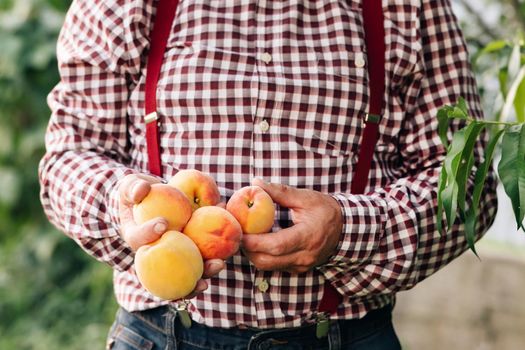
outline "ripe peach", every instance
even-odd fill
[[[186,195],[192,206],[193,212],[200,207],[207,206],[212,206],[218,204],[220,201],[220,194],[215,180],[207,174],[195,169],[185,169],[178,172],[169,180],[168,184],[178,189]]]
[[[203,261],[198,248],[190,238],[180,232],[174,231],[168,231],[159,239],[152,243],[143,246],[138,249],[135,256],[135,269],[140,282],[150,293],[160,298],[167,300],[175,300],[185,297],[193,291],[197,282],[201,277],[203,273]]]
[[[242,234],[242,228],[234,217],[226,210],[220,207],[214,206],[206,206],[196,210],[187,224],[183,232],[191,238],[199,248],[202,256],[205,260],[214,258],[223,259],[227,259],[238,251]]]
[[[164,217],[168,222],[168,230],[173,230],[182,231],[182,230],[190,218],[192,213],[191,205],[183,193],[169,185],[163,184],[153,184],[149,193],[141,202],[134,206],[133,211],[134,218],[138,225],[156,217]]]
[[[228,201],[226,208],[237,220],[240,224],[245,234],[253,234],[266,233],[270,231],[273,225],[275,216],[275,207],[272,199],[260,186],[247,186],[236,191]]]

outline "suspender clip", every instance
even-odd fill
[[[330,315],[325,312],[321,312],[316,315],[316,336],[319,340],[327,336],[329,332],[330,324]]]
[[[188,310],[189,301],[187,300],[181,300],[177,305],[176,309],[177,313],[177,317],[179,317],[180,321],[184,328],[189,329],[191,326],[192,322]]]
[[[365,117],[365,123],[379,123],[381,119],[381,115],[369,113],[367,113]]]
[[[148,124],[157,120],[158,120],[158,116],[156,111],[154,112],[152,112],[146,115],[144,118],[145,123]]]

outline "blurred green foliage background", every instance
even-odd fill
[[[55,53],[56,39],[70,0],[0,0],[0,349],[54,349],[103,349],[106,335],[117,307],[113,297],[110,268],[93,260],[73,242],[52,227],[44,216],[38,197],[39,189],[37,173],[38,162],[44,153],[44,133],[50,113],[46,103],[46,95],[58,81],[58,74]]]
[[[46,95],[58,81],[55,54],[56,39],[70,0],[0,0],[0,349],[103,349],[106,335],[117,307],[114,299],[111,282],[111,269],[89,257],[69,239],[51,227],[43,214],[38,196],[39,188],[37,174],[38,163],[44,152],[43,140],[49,114],[46,102]],[[505,38],[511,40],[516,38],[516,33],[525,28],[525,0],[483,1],[456,0],[454,3],[473,53],[492,40]],[[477,66],[482,93],[486,96],[497,94],[498,88],[490,72],[495,62],[488,61]],[[493,98],[484,98],[489,112],[495,107]]]

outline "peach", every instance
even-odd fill
[[[245,234],[255,234],[266,233],[270,231],[273,225],[275,217],[275,207],[272,199],[260,186],[246,186],[236,191],[228,201],[226,208],[237,220],[240,224]]]
[[[149,193],[142,201],[134,206],[133,211],[134,218],[137,224],[141,224],[156,217],[164,217],[168,222],[168,230],[182,231],[182,230],[191,217],[192,211],[191,205],[183,193],[169,185],[163,184],[153,184]]]
[[[140,282],[150,293],[160,298],[167,300],[174,300],[182,298],[190,294],[194,289],[198,280],[202,277],[203,271],[203,261],[198,248],[190,238],[180,232],[174,231],[168,231],[159,239],[152,243],[143,246],[138,249],[135,256],[135,269]]]
[[[226,210],[217,206],[205,206],[197,209],[194,213],[184,229],[183,233],[190,237],[198,247],[204,259],[227,259],[238,251],[242,234],[242,228],[234,217]]]
[[[220,194],[215,180],[207,174],[195,169],[185,169],[178,172],[169,180],[168,184],[176,188],[185,194],[192,206],[193,211],[204,206],[212,206],[218,204],[220,201]]]

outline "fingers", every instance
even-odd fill
[[[261,187],[264,191],[268,193],[273,200],[275,202],[282,206],[289,208],[300,208],[304,205],[304,201],[308,199],[308,190],[299,189],[285,185],[281,184],[268,183],[259,178],[254,178],[252,181],[252,185]]]
[[[219,259],[211,259],[204,262],[204,269],[203,278],[210,278],[214,276],[224,269],[225,267],[225,263],[223,260]]]
[[[306,228],[304,224],[300,223],[291,227],[283,229],[279,231],[265,234],[249,235],[250,234],[243,235],[242,241],[242,245],[245,251],[263,253],[270,255],[276,256],[288,254],[304,249],[306,241],[304,238]]]
[[[336,248],[339,241],[339,233],[333,234],[334,240],[327,240],[329,234],[325,231],[310,227],[306,224],[300,223],[288,228],[272,233],[261,235],[245,235],[243,238],[243,251],[247,258],[254,264],[257,269],[267,271],[272,271],[279,270],[296,273],[302,273],[308,271],[316,266],[325,262],[333,253]]]
[[[225,268],[225,262],[220,259],[211,259],[204,262],[204,272],[202,278],[198,281],[194,290],[191,294],[186,297],[186,299],[190,299],[196,296],[204,291],[208,288],[208,283],[204,279],[213,277]]]
[[[137,225],[133,217],[133,205],[142,201],[149,192],[151,188],[151,184],[160,182],[160,180],[151,176],[140,174],[132,174],[125,177],[120,184],[118,188],[120,198],[119,209],[121,234],[125,241],[130,245],[131,249],[136,250],[141,246],[152,242],[158,239],[167,230],[167,221],[163,218],[157,218],[149,221],[141,225]]]
[[[205,280],[201,279],[197,282],[197,283],[195,288],[192,293],[185,297],[184,299],[191,299],[195,297],[199,294],[203,292],[208,288],[208,284]]]
[[[130,246],[134,251],[146,244],[153,242],[161,237],[166,232],[168,225],[168,223],[166,219],[160,217],[148,221],[141,225],[136,225],[133,220],[129,220],[123,223],[121,227],[123,238]]]
[[[142,174],[133,174],[131,175],[127,175],[122,181],[119,186],[120,197],[122,204],[129,206],[136,204],[143,200],[146,195],[148,194],[152,184],[156,183],[160,183],[160,180],[154,177]]]
[[[243,251],[249,260],[254,264],[257,269],[265,271],[271,271],[280,270],[289,272],[300,273],[306,272],[314,266],[317,260],[313,253],[305,249],[304,228],[300,223],[291,227],[272,233],[257,235],[245,235],[243,238]]]
[[[303,273],[308,271],[314,267],[317,260],[314,256],[301,251],[286,255],[280,256],[275,256],[262,253],[255,253],[245,252],[246,255],[258,270],[267,271],[275,271],[277,270],[295,273]]]

